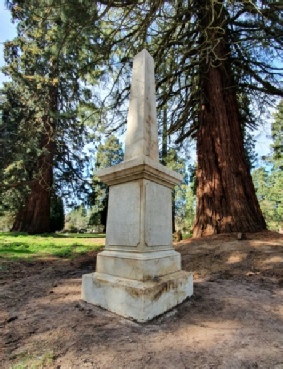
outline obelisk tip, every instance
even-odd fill
[[[130,101],[127,125],[127,129],[125,147],[125,160],[129,160],[137,157],[146,156],[156,161],[159,161],[158,144],[158,137],[156,115],[155,79],[154,78],[154,63],[153,59],[146,49],[144,49],[136,55],[133,61],[133,71],[130,96]]]

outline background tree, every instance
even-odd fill
[[[96,174],[99,169],[101,169],[116,165],[123,161],[124,155],[121,143],[119,141],[114,135],[110,135],[107,139],[104,144],[99,145],[97,150],[95,168],[94,167],[95,173],[92,180],[92,193],[89,200],[92,207],[91,209],[92,213],[89,221],[89,225],[103,225],[103,232],[107,231],[106,230],[106,224],[108,207],[109,191],[109,187],[104,183],[100,181]]]
[[[83,104],[90,105],[91,90],[85,87],[86,82],[94,83],[101,73],[97,65],[101,57],[98,45],[99,34],[97,22],[97,10],[92,1],[60,3],[49,1],[22,1],[6,1],[12,11],[13,19],[17,24],[18,35],[13,41],[7,42],[5,46],[6,73],[13,81],[6,84],[7,107],[5,117],[5,126],[14,132],[13,147],[7,141],[5,149],[13,152],[1,174],[3,181],[1,190],[3,197],[13,199],[16,206],[17,213],[13,227],[14,231],[26,231],[30,233],[48,232],[50,228],[51,195],[55,192],[59,195],[68,192],[68,188],[84,194],[85,183],[82,178],[83,168],[86,162],[83,149],[86,139],[85,117],[80,116],[79,106]]]
[[[160,160],[162,164],[179,173],[183,176],[182,182],[172,191],[172,232],[175,233],[176,229],[180,230],[184,225],[184,221],[186,201],[186,193],[188,178],[186,160],[180,155],[180,151],[177,146],[171,144],[171,138],[168,134],[167,119],[167,110],[165,106],[163,110],[159,116],[161,131],[161,141]]]
[[[273,142],[271,146],[272,150],[273,158],[274,162],[277,162],[278,166],[282,171],[283,169],[282,163],[283,155],[283,100],[281,100],[278,105],[276,113],[274,115],[274,120],[271,127],[271,133]]]
[[[272,188],[269,195],[270,200],[275,204],[273,208],[274,212],[274,221],[277,228],[282,229],[283,227],[283,101],[282,99],[277,108],[277,111],[274,116],[274,120],[271,127],[271,131],[273,142],[271,146],[272,152],[272,156],[271,161],[272,167],[270,175]]]
[[[266,169],[261,167],[253,171],[253,178],[257,192],[258,199],[269,228],[277,231],[283,227],[283,148],[283,102],[281,101],[278,105],[276,113],[274,115],[274,120],[271,126],[271,135],[273,141],[271,145],[271,154],[266,159]]]
[[[89,215],[87,210],[85,206],[84,205],[80,205],[75,208],[75,209],[71,210],[67,215],[66,213],[65,222],[65,230],[73,233],[77,233],[78,232],[82,229],[87,229],[89,220]]]
[[[185,159],[180,156],[176,148],[172,147],[168,147],[166,150],[166,157],[163,157],[162,160],[163,164],[169,168],[181,174],[183,178],[180,184],[173,190],[172,199],[172,228],[173,234],[178,227],[178,231],[183,227],[186,210],[186,195],[188,183],[188,170]]]
[[[62,198],[59,197],[55,195],[54,194],[51,198],[51,207],[50,226],[50,231],[53,232],[59,231],[63,230],[65,222],[64,211],[64,206]]]
[[[182,226],[183,233],[184,232],[188,234],[192,234],[195,216],[196,206],[196,194],[194,190],[194,183],[190,182],[187,187],[186,191],[185,212],[183,219]]]

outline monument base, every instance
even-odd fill
[[[140,281],[117,277],[110,275],[97,272],[83,275],[82,284],[82,299],[88,302],[101,307],[125,317],[132,318],[139,322],[145,322],[167,311],[182,302],[193,294],[193,276],[191,272],[179,271],[148,281]]]
[[[97,255],[97,259],[96,270],[98,273],[105,274],[127,279],[141,281],[154,280],[158,277],[177,272],[181,270],[181,257],[179,253],[172,249],[152,252],[145,252],[141,253],[137,252],[125,252],[105,249]]]

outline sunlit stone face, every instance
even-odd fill
[[[153,59],[146,50],[142,50],[134,59],[129,109],[127,123],[127,129],[125,147],[125,160],[133,159],[142,156],[146,156],[153,160],[159,161],[158,148],[158,136],[156,118],[156,99],[155,92],[154,69],[154,64]]]
[[[172,245],[172,199],[171,192],[174,186],[181,181],[182,176],[159,163],[154,72],[154,61],[145,49],[134,58],[130,102],[125,147],[125,161],[109,168],[102,169],[97,174],[100,179],[109,185],[109,197],[106,240],[106,248],[97,257],[96,272],[84,275],[82,285],[82,299],[126,317],[130,317],[140,322],[147,321],[182,302],[193,293],[193,274],[181,270],[181,255],[175,251]]]

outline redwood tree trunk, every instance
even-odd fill
[[[47,233],[50,232],[51,199],[52,188],[53,184],[53,162],[55,150],[55,126],[54,121],[48,114],[42,118],[43,122],[43,131],[40,142],[40,148],[43,152],[36,163],[36,173],[34,173],[34,179],[30,187],[30,193],[24,206],[20,208],[17,214],[11,231],[26,232],[33,234]],[[50,110],[56,111],[57,107],[57,89],[55,88],[50,90]]]
[[[41,148],[45,148],[45,153],[38,159],[36,176],[30,188],[30,193],[27,199],[25,206],[21,207],[18,212],[11,231],[17,231],[26,232],[33,234],[46,233],[50,231],[50,221],[51,199],[51,193],[53,181],[53,169],[54,141],[53,132],[50,128],[42,137]]]
[[[41,178],[35,179],[34,183],[31,186],[31,191],[26,203],[25,206],[20,209],[15,219],[12,229],[12,231],[29,232],[27,233],[33,234],[48,233],[50,230],[50,213],[51,197],[52,175],[52,168],[51,166],[48,168],[42,168]]]
[[[200,59],[201,66],[200,73],[202,101],[197,138],[197,203],[196,216],[193,233],[195,237],[217,233],[234,232],[253,232],[265,229],[266,225],[260,209],[245,155],[235,86],[230,63],[230,50],[227,37],[227,29],[225,33],[216,31],[217,26],[223,29],[224,10],[219,1],[213,10],[209,0],[202,1],[211,7],[209,12],[204,6],[206,13],[200,11],[199,20],[202,29],[206,31],[206,35],[202,38],[201,43],[206,36],[213,46],[213,53],[204,55]]]

